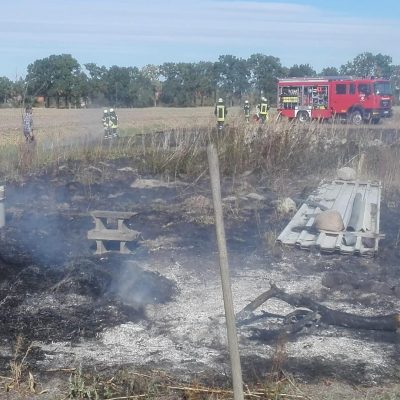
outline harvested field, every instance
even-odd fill
[[[229,386],[229,362],[209,180],[206,172],[198,175],[145,173],[138,158],[121,158],[115,159],[93,159],[73,163],[62,160],[39,174],[20,176],[19,181],[8,181],[6,187],[7,222],[0,239],[0,377],[11,377],[11,362],[23,359],[24,377],[30,370],[41,388],[49,391],[37,398],[46,399],[64,398],[71,385],[65,372],[82,369],[111,376],[123,367],[127,372],[158,370],[189,384],[195,382],[210,386]],[[292,216],[277,213],[275,203],[283,196],[302,200],[325,177],[315,173],[296,173],[267,176],[263,168],[222,176],[222,186],[234,305],[237,312],[273,283],[290,294],[301,293],[330,308],[364,316],[398,313],[400,306],[399,240],[400,213],[397,189],[386,187],[381,207],[381,231],[386,234],[377,257],[372,259],[334,254],[328,255],[275,246],[274,240]],[[399,336],[395,331],[357,330],[317,323],[306,326],[298,333],[275,339],[253,334],[255,328],[267,332],[280,326],[279,319],[266,318],[238,327],[240,352],[245,383],[249,385],[259,385],[284,376],[291,377],[293,395],[310,394],[311,398],[365,398],[368,393],[382,393],[398,382]],[[128,227],[141,232],[140,240],[130,244],[131,255],[118,254],[118,244],[108,243],[109,253],[94,256],[95,242],[87,240],[87,231],[95,226],[89,211],[100,210],[137,212],[128,222]],[[81,115],[83,122],[67,127],[57,119],[52,129],[62,130],[69,139],[85,125],[85,131],[101,138],[102,132],[96,126],[99,110],[35,110],[39,133],[44,120],[56,119],[55,115]],[[258,313],[285,314],[294,309],[282,301],[272,300],[264,304]],[[138,110],[120,110],[121,130],[133,126],[123,119],[141,115]],[[397,131],[391,128],[391,148],[397,144]],[[201,109],[199,121],[210,123],[206,111]],[[349,160],[360,150],[347,146]],[[91,179],[80,179],[83,170],[91,172]],[[354,385],[367,386],[356,393],[351,389]],[[328,397],[330,391],[342,393],[342,397]],[[181,110],[181,116],[190,115],[188,110]]]
[[[102,109],[55,109],[33,108],[33,115],[35,131],[38,140],[53,140],[58,141],[72,139],[85,139],[102,138]],[[213,109],[209,107],[196,108],[170,109],[166,108],[152,109],[118,109],[119,125],[123,135],[153,132],[185,127],[208,126],[214,123],[213,114]],[[22,139],[22,109],[0,109],[0,117],[2,121],[0,128],[0,145],[7,143],[14,143]]]

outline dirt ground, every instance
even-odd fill
[[[33,176],[21,183],[6,185],[7,226],[3,230],[0,243],[0,376],[10,376],[10,363],[28,351],[24,362],[51,398],[56,398],[67,380],[60,370],[80,367],[103,370],[117,366],[163,370],[188,381],[194,380],[211,384],[226,382],[229,372],[225,323],[209,181],[204,178],[193,183],[184,179],[167,182],[156,176],[140,176],[131,160],[107,162],[107,181],[86,186],[77,181],[66,164],[43,176]],[[278,216],[273,204],[279,195],[260,177],[250,173],[235,179],[224,179],[222,186],[234,305],[237,312],[273,283],[289,293],[302,293],[331,308],[367,316],[393,313],[400,309],[399,253],[400,209],[383,200],[381,207],[381,231],[387,236],[381,242],[378,257],[371,259],[333,254],[329,255],[273,246],[274,240],[290,219],[290,215]],[[306,384],[311,391],[328,396],[330,390],[343,393],[343,398],[364,398],[366,393],[398,382],[400,349],[398,332],[354,330],[320,324],[309,326],[279,342],[254,337],[252,328],[267,329],[279,326],[277,320],[262,320],[237,328],[244,379],[248,384],[265,381],[272,371],[278,369],[293,377],[297,385]],[[117,243],[108,243],[109,253],[94,256],[95,242],[87,239],[87,232],[95,226],[89,212],[96,209],[137,212],[127,223],[130,228],[141,232],[139,240],[130,245],[131,255],[119,255]],[[305,197],[320,182],[315,176],[305,179],[281,182],[278,186],[286,188],[286,195],[296,199]],[[259,310],[284,315],[294,310],[286,303],[270,300]],[[355,385],[367,386],[360,397],[351,389]],[[91,173],[100,175],[103,168],[92,166]],[[16,350],[17,337],[24,339]],[[278,367],[276,355],[278,346],[280,354]]]

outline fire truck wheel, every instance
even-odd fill
[[[350,114],[350,118],[349,119],[352,124],[357,125],[361,125],[363,120],[362,115],[360,111],[355,111]]]
[[[299,111],[297,115],[297,119],[299,120],[299,122],[305,123],[303,122],[308,122],[310,119],[309,114],[305,111]]]

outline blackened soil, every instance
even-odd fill
[[[125,322],[146,319],[145,305],[169,302],[178,292],[176,283],[162,275],[145,269],[146,262],[160,258],[174,262],[176,254],[198,261],[185,267],[196,273],[204,267],[204,260],[215,257],[216,249],[214,227],[210,222],[212,211],[205,206],[187,208],[187,200],[201,196],[211,200],[208,180],[197,182],[195,186],[183,181],[176,185],[147,188],[130,187],[139,177],[128,161],[118,161],[114,164],[99,165],[87,170],[84,183],[66,166],[44,176],[33,176],[23,183],[6,185],[7,227],[1,232],[0,247],[0,343],[12,342],[20,335],[27,340],[76,342],[84,338],[93,338],[105,329]],[[368,307],[374,306],[388,313],[394,312],[400,296],[399,255],[400,207],[394,206],[395,196],[389,204],[383,200],[381,210],[381,231],[387,235],[380,245],[380,252],[375,260],[368,261],[352,256],[324,255],[310,262],[301,250],[285,251],[286,262],[292,263],[299,276],[321,276],[322,289],[316,294],[309,293],[315,301],[330,301],[334,298]],[[275,263],[283,257],[282,250],[267,245],[266,235],[279,233],[290,220],[290,216],[277,217],[271,202],[279,196],[265,185],[257,186],[257,177],[250,175],[241,183],[247,183],[232,194],[233,182],[227,178],[222,185],[223,196],[235,195],[238,200],[225,208],[226,234],[233,272],[243,267],[246,260],[255,255],[262,260],[266,268],[278,268]],[[111,242],[107,244],[110,253],[94,256],[95,242],[87,240],[87,232],[95,226],[89,212],[96,209],[115,211],[133,211],[138,213],[126,223],[131,228],[141,232],[140,241],[129,245],[132,253],[129,258],[118,253],[118,244]],[[285,195],[295,198],[305,198],[308,194],[304,187],[314,188],[319,181],[310,179],[306,181],[287,181]],[[314,365],[297,365],[310,374],[335,375],[335,365]],[[244,360],[246,373],[263,374],[269,365],[253,358]],[[363,340],[389,342],[393,341],[393,334],[365,334],[353,333]],[[242,196],[254,191],[265,197],[262,203]],[[290,365],[295,369],[297,364],[294,360]],[[9,362],[4,358],[1,368]],[[162,238],[174,238],[170,242]]]
[[[127,268],[119,257],[116,263],[111,257],[104,260],[93,258],[76,259],[66,265],[53,267],[36,265],[10,267],[1,261],[0,266],[1,285],[0,290],[0,339],[11,339],[21,335],[27,340],[54,341],[76,341],[80,339],[93,337],[107,327],[112,326],[128,321],[136,321],[145,318],[144,305],[151,303],[167,302],[175,294],[175,284],[162,276],[131,265]],[[121,285],[120,279],[124,279],[124,286]]]

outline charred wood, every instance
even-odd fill
[[[384,331],[397,331],[400,327],[400,314],[396,313],[379,316],[362,316],[332,309],[318,303],[308,297],[301,294],[289,294],[278,288],[276,285],[272,284],[270,289],[260,295],[240,311],[237,315],[239,321],[251,320],[254,310],[259,307],[270,298],[276,298],[285,302],[295,307],[306,308],[312,312],[318,314],[320,322],[329,325],[341,326],[352,329],[379,330]],[[296,323],[293,325],[301,326]]]

